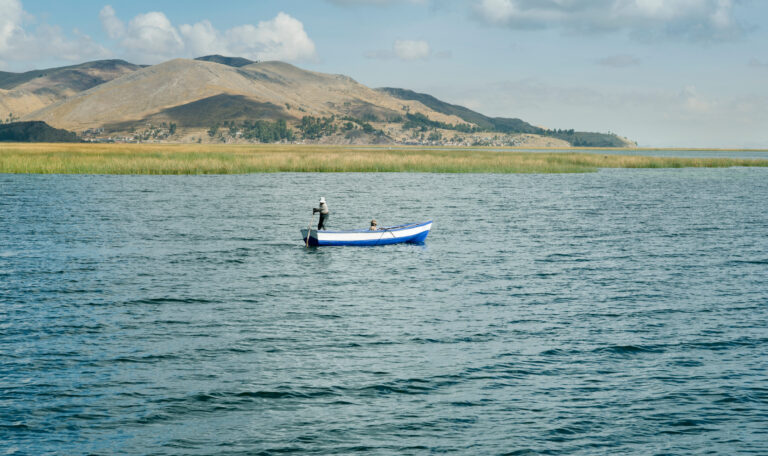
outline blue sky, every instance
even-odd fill
[[[517,117],[544,127],[614,132],[638,141],[642,146],[717,147],[768,147],[768,33],[764,24],[768,18],[768,2],[760,0],[231,0],[224,2],[156,1],[102,1],[0,0],[0,70],[18,71],[105,58],[118,58],[149,64],[177,57],[187,58],[213,52],[259,59],[281,59],[310,70],[346,74],[371,87],[389,86],[410,88],[496,116]]]

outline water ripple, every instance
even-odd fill
[[[480,454],[535,455],[650,454],[768,454],[768,336],[768,289],[765,284],[768,244],[768,180],[764,169],[608,170],[589,175],[292,174],[233,176],[0,176],[0,454],[242,455],[303,454]],[[361,249],[304,249],[297,235],[320,191],[333,203],[332,227],[362,226],[373,217],[388,223],[435,219],[427,245]]]

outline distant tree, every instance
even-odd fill
[[[256,140],[263,143],[270,143],[282,141],[282,140],[293,141],[294,137],[293,131],[289,129],[285,120],[281,119],[273,122],[262,120],[253,121],[245,120],[239,127],[243,138],[251,140]]]
[[[414,114],[406,113],[406,120],[403,125],[403,129],[417,129],[422,132],[437,128],[447,130],[453,130],[468,133],[482,131],[480,128],[473,125],[464,123],[458,124],[450,124],[432,120],[423,114],[419,113]]]
[[[442,139],[442,134],[438,131],[433,131],[428,137],[427,139],[430,141],[438,141]]]
[[[336,125],[334,123],[335,117],[325,118],[318,118],[311,116],[304,116],[298,128],[301,130],[305,138],[310,139],[316,139],[336,133],[337,129]]]

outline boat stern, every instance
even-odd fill
[[[317,237],[317,230],[302,229],[301,231],[302,235],[302,239],[305,243],[305,245],[314,246],[318,246],[319,244]],[[306,239],[309,234],[309,240]]]

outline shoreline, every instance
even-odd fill
[[[0,143],[0,173],[21,174],[152,174],[156,175],[272,173],[281,172],[416,172],[439,173],[584,173],[606,168],[677,168],[690,167],[705,168],[743,166],[768,168],[768,154],[763,158],[692,158],[647,156],[631,154],[609,154],[618,151],[740,151],[759,152],[763,150],[727,149],[644,149],[632,148],[610,149],[580,148],[561,149],[499,148],[476,147],[472,148],[364,146],[292,145],[121,144],[50,143]]]
[[[401,149],[442,150],[493,150],[526,151],[530,150],[541,151],[563,152],[576,151],[621,151],[628,152],[637,151],[641,152],[646,151],[690,151],[694,152],[699,151],[724,152],[763,152],[768,153],[768,148],[713,148],[691,147],[572,147],[535,147],[517,146],[513,147],[507,146],[425,146],[399,145],[343,145],[339,146],[331,145],[311,145],[297,145],[295,146],[320,147],[342,147],[362,149]]]

